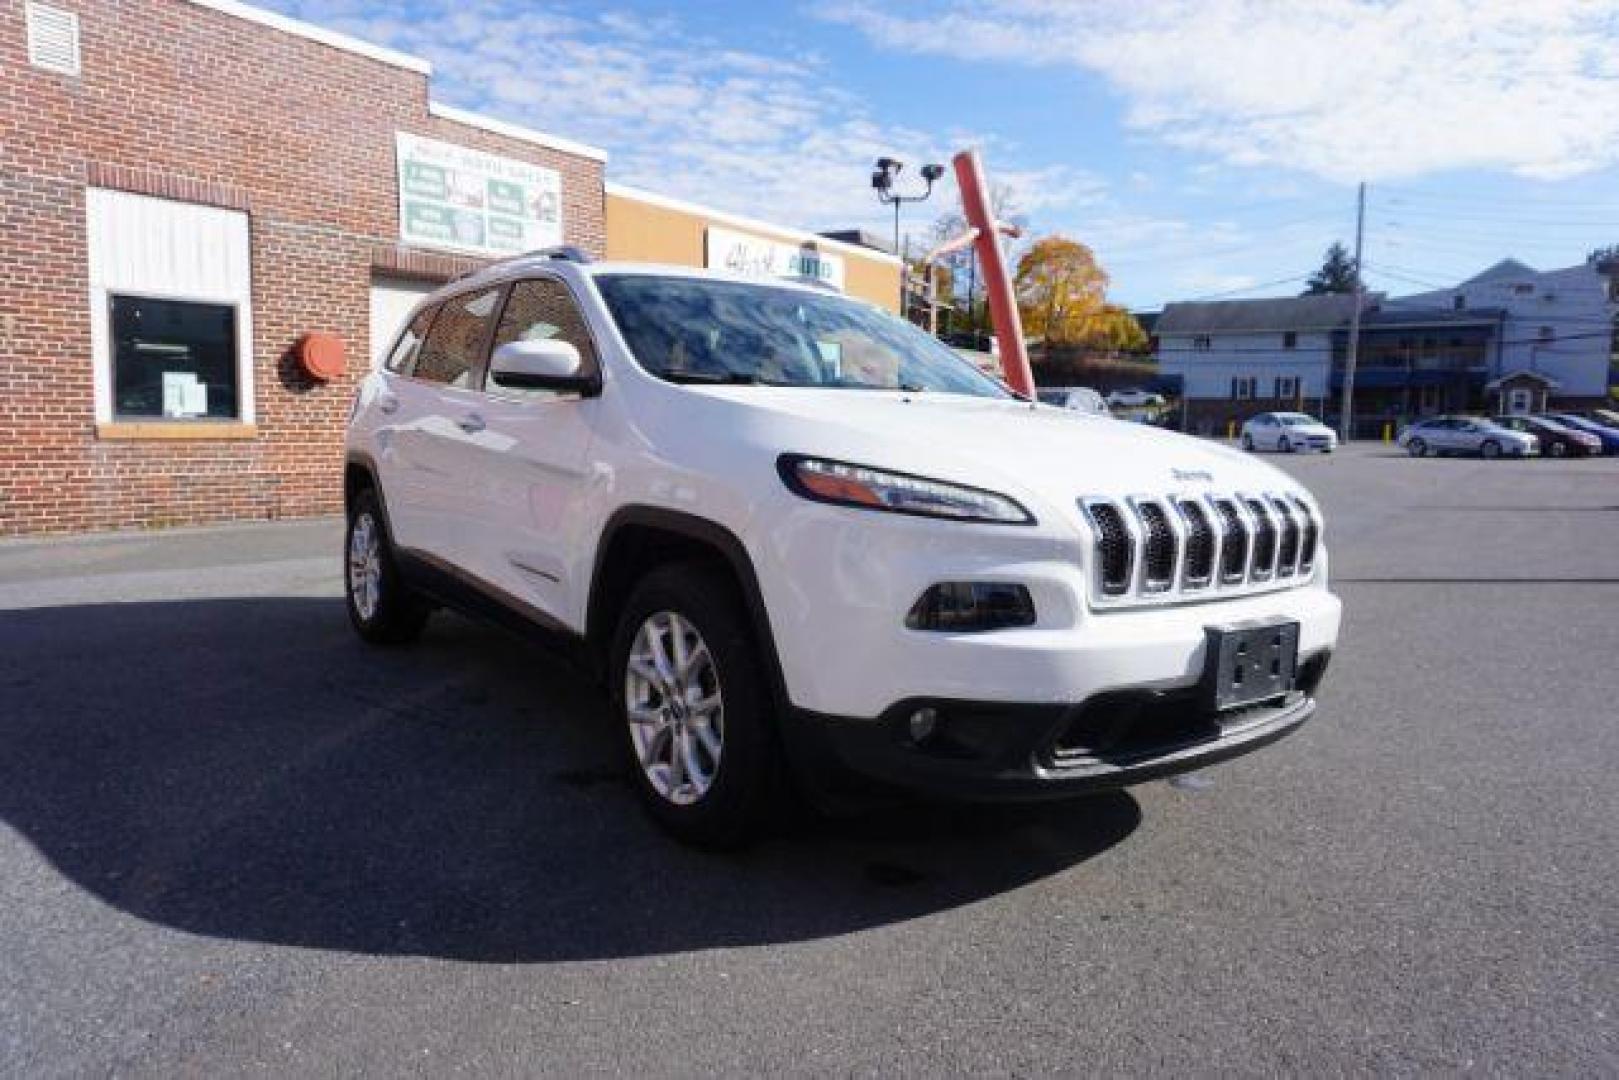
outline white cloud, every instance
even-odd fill
[[[513,6],[486,0],[429,0],[404,12],[380,0],[275,0],[288,13],[422,56],[433,63],[435,98],[609,149],[611,178],[732,211],[811,228],[865,226],[888,236],[893,215],[878,203],[870,187],[871,163],[886,154],[914,164],[905,175],[908,189],[916,164],[948,160],[951,151],[972,142],[989,143],[994,177],[1016,188],[1020,208],[1032,212],[1094,200],[1104,187],[1100,178],[1068,167],[1019,164],[1008,147],[943,125],[926,130],[878,121],[864,100],[839,88],[824,59],[795,46],[789,54],[747,50],[692,33],[675,17],[603,11],[584,18],[544,5]],[[955,204],[950,174],[927,207],[906,207],[906,222],[914,229]]]
[[[1297,4],[1258,0],[1098,0],[1083,4],[1052,0],[955,0],[940,10],[888,0],[881,3],[842,2],[817,10],[822,17],[855,27],[884,47],[980,60],[1077,68],[1100,75],[1127,101],[1126,124],[1174,146],[1203,152],[1235,165],[1298,169],[1330,180],[1389,179],[1455,169],[1494,169],[1542,179],[1569,176],[1619,164],[1619,4],[1612,0],[1316,0]]]

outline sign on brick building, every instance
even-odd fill
[[[560,173],[548,168],[402,132],[397,134],[397,154],[400,238],[407,244],[500,256],[562,243]]]

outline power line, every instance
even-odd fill
[[[1425,189],[1379,184],[1379,191],[1422,202],[1428,202],[1446,206],[1454,205],[1492,207],[1504,206],[1521,208],[1542,206],[1551,209],[1576,210],[1595,209],[1619,212],[1619,204],[1611,200],[1591,201],[1582,201],[1559,198],[1555,201],[1529,200],[1515,196],[1490,196],[1473,193],[1441,192]]]
[[[1377,205],[1378,212],[1448,222],[1484,221],[1494,223],[1504,223],[1561,227],[1596,228],[1619,228],[1619,206],[1608,206],[1598,209],[1596,213],[1613,215],[1611,219],[1597,219],[1585,214],[1575,217],[1560,216],[1556,217],[1526,216],[1520,214],[1482,208],[1473,208],[1458,210],[1449,208],[1439,209],[1407,203],[1403,200],[1392,200]]]
[[[1258,283],[1221,292],[1189,298],[1179,303],[1205,302],[1288,284],[1296,283],[1308,280],[1311,274],[1301,274],[1271,281]]]
[[[1337,353],[1338,346],[1304,346],[1293,349],[1284,349],[1274,346],[1242,346],[1220,349],[1205,349],[1194,346],[1187,347],[1159,347],[1158,353],[1188,353],[1206,356],[1212,359],[1233,355],[1269,355],[1281,352],[1302,354],[1299,358],[1279,357],[1277,363],[1314,363],[1307,354],[1324,355]],[[1424,355],[1460,354],[1481,346],[1553,345],[1571,341],[1611,339],[1613,332],[1609,330],[1560,335],[1550,340],[1537,336],[1476,343],[1476,346],[1435,346],[1433,350],[1424,350]],[[1170,335],[1175,337],[1200,336],[1197,332],[1177,332]],[[1379,332],[1395,331],[1399,327],[1376,327]],[[1338,327],[1326,332],[1336,333],[1342,332]]]

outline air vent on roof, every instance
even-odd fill
[[[79,20],[77,14],[39,3],[27,3],[26,16],[29,60],[34,67],[76,77],[81,72],[80,53]]]

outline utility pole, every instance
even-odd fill
[[[1366,185],[1363,181],[1358,185],[1357,211],[1354,256],[1354,298],[1347,350],[1342,396],[1340,441],[1345,444],[1351,440],[1353,429],[1353,394],[1358,354],[1364,290],[1362,274],[1362,255]]]

